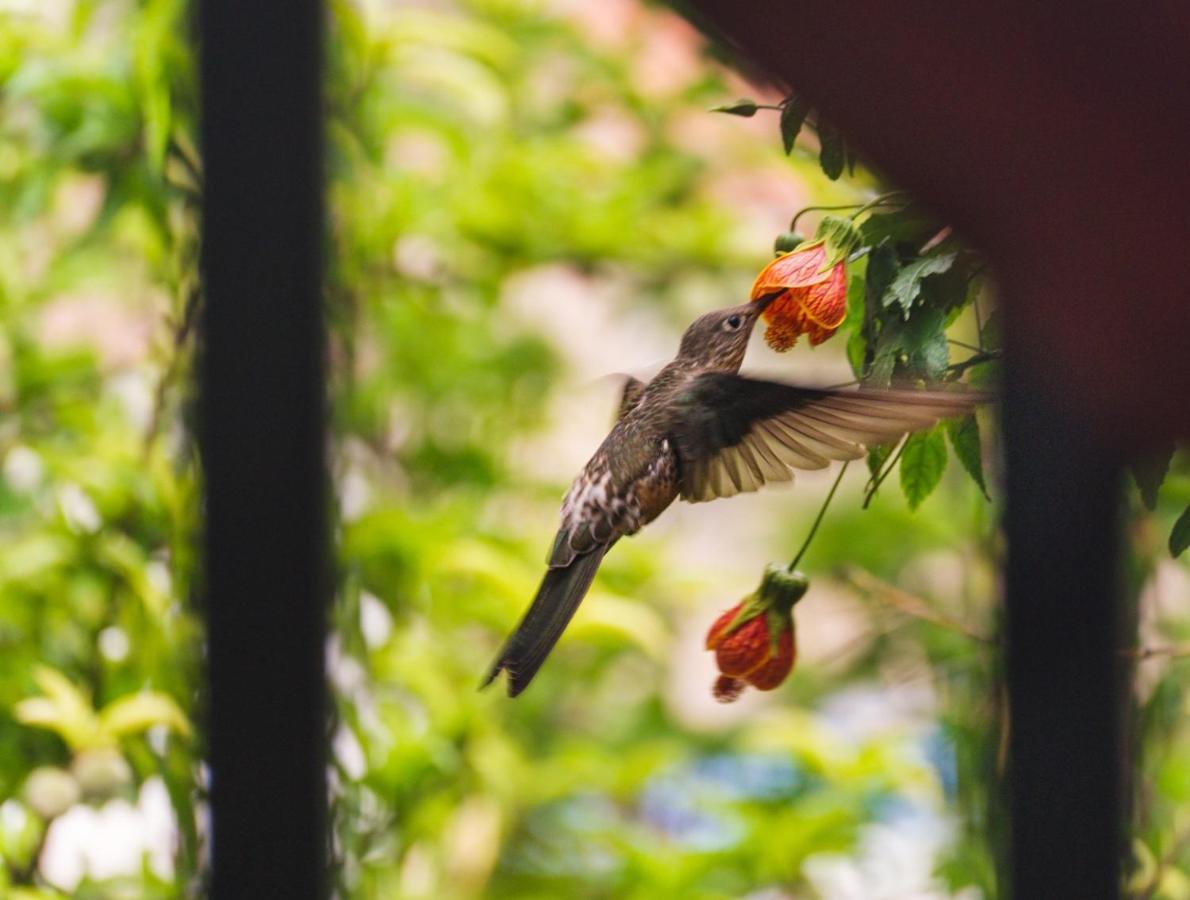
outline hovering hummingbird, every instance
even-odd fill
[[[864,455],[864,445],[885,443],[946,417],[967,414],[985,394],[859,389],[816,389],[738,376],[753,327],[776,293],[750,303],[706,313],[685,330],[677,356],[646,384],[632,377],[626,381],[615,425],[569,489],[562,504],[561,523],[548,558],[548,569],[527,613],[501,649],[482,686],[488,686],[502,670],[508,673],[508,695],[515,697],[528,686],[568,624],[587,591],[606,552],[622,537],[633,535],[679,498],[696,503],[756,490],[766,483],[793,480],[793,469],[822,469],[833,460],[850,460]]]

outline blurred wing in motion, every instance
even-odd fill
[[[813,389],[719,373],[700,375],[681,399],[673,431],[681,465],[681,497],[690,502],[700,502],[756,490],[767,482],[793,480],[792,469],[822,469],[832,460],[850,460],[864,456],[866,445],[891,442],[910,432],[930,427],[940,419],[969,414],[977,404],[992,399],[989,394],[971,391],[951,392],[892,390]]]

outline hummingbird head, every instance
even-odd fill
[[[764,310],[780,292],[776,292],[749,303],[713,311],[698,318],[687,328],[681,340],[678,358],[698,365],[700,369],[736,373],[741,366],[752,330]]]

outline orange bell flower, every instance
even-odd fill
[[[806,334],[814,347],[832,336],[845,320],[847,303],[847,282],[846,259],[858,238],[850,223],[845,220],[826,217],[819,229],[819,238],[799,245],[790,252],[780,255],[763,269],[753,284],[750,297],[753,302],[774,293],[778,295],[761,314],[767,325],[765,340],[774,350],[782,352],[792,348],[801,335]]]

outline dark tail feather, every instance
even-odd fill
[[[562,634],[589,588],[608,547],[599,547],[592,551],[577,557],[567,566],[548,570],[529,609],[515,630],[505,643],[481,687],[487,687],[503,669],[508,672],[508,694],[514,698],[527,687]]]

